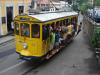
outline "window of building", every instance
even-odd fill
[[[25,13],[24,12],[24,6],[19,6],[19,14]]]
[[[38,24],[32,24],[32,31],[31,29],[32,33],[32,38],[40,38],[40,25]]]

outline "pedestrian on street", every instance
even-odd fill
[[[80,33],[82,25],[82,23],[81,21],[79,27],[78,25],[78,30],[76,36]]]

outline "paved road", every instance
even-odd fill
[[[41,65],[27,74],[25,75],[100,75],[99,71],[100,69],[98,64],[91,49],[89,47],[87,43],[83,37],[82,32],[81,32],[71,44],[58,54],[52,58],[52,59],[47,62],[42,63]]]
[[[10,41],[1,45],[0,46],[0,71],[1,71],[14,65],[18,63],[19,63],[18,58],[17,60],[18,56],[15,52],[15,45],[14,40],[12,41]]]

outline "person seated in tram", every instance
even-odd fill
[[[40,33],[36,31],[36,32],[33,33],[33,37],[36,38],[38,38],[40,35]]]
[[[22,35],[27,36],[29,36],[29,28],[27,27],[22,27]]]

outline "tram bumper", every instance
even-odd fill
[[[27,60],[25,61],[30,61],[35,60],[33,61],[38,60],[40,59],[40,57],[30,56],[26,56],[20,55],[20,58],[18,59]]]
[[[22,52],[17,52],[19,55],[19,59],[25,60],[28,61],[36,60],[40,59],[40,57],[32,55],[30,52],[26,51],[20,51]]]

